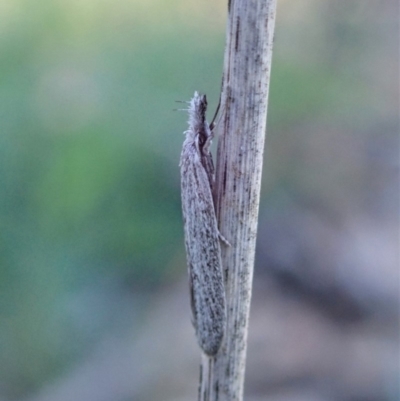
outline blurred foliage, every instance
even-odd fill
[[[109,316],[97,316],[99,305],[90,308],[83,303],[80,307],[84,312],[71,309],[71,304],[95,284],[111,278],[143,292],[143,286],[154,286],[169,270],[181,271],[184,266],[172,266],[169,262],[177,251],[182,252],[182,237],[178,165],[185,116],[174,115],[175,99],[187,99],[196,87],[210,92],[212,87],[218,88],[223,44],[223,35],[216,39],[213,30],[199,33],[180,18],[176,27],[172,17],[179,4],[164,6],[164,11],[139,3],[85,2],[47,1],[3,1],[0,47],[0,110],[2,130],[0,138],[0,183],[2,190],[0,201],[0,279],[0,348],[0,391],[13,398],[32,390],[44,380],[56,375],[75,355],[82,354],[95,336],[96,321],[102,321],[99,332],[109,325]],[[92,323],[91,329],[80,324],[81,313]],[[170,24],[154,28],[170,14]],[[100,286],[98,298],[107,298],[106,291]]]
[[[173,112],[176,100],[187,100],[195,89],[208,93],[212,111],[218,99],[223,57],[225,4],[206,1],[201,5],[194,1],[134,2],[43,0],[0,0],[0,188],[0,357],[0,393],[14,399],[27,393],[61,371],[75,357],[82,354],[110,321],[99,300],[106,297],[103,282],[115,281],[139,292],[160,283],[173,272],[180,275],[185,270],[184,264],[176,266],[177,255],[183,254],[178,164],[186,115]],[[331,119],[346,117],[350,128],[355,116],[364,117],[374,110],[375,102],[365,99],[364,78],[339,69],[332,61],[332,48],[336,51],[335,59],[345,57],[365,40],[364,31],[354,35],[358,25],[344,19],[336,27],[328,21],[326,31],[332,47],[325,50],[325,62],[311,69],[310,62],[300,57],[293,62],[277,45],[274,58],[269,111],[271,136],[266,143],[274,149],[267,161],[266,191],[286,184],[290,189],[300,176],[311,177],[295,166],[298,160],[287,155],[305,139],[289,137],[294,128],[313,120],[315,114]],[[70,306],[92,286],[100,289],[96,307]],[[277,37],[282,29],[278,18]],[[358,38],[355,43],[347,41],[349,37]]]

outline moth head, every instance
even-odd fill
[[[200,94],[196,91],[192,100],[193,104],[193,110],[195,110],[199,115],[200,119],[204,120],[205,119],[205,115],[207,108],[207,99],[205,94]]]
[[[194,95],[190,103],[191,103],[189,112],[192,116],[192,124],[198,126],[205,123],[206,119],[207,103],[207,99],[206,95],[201,94],[197,92],[194,92]]]
[[[210,135],[210,131],[206,118],[207,100],[206,95],[200,94],[196,91],[192,99],[190,100],[188,109],[189,119],[188,121],[189,125],[188,130],[185,132],[187,143],[195,143],[200,151],[202,150],[207,142]]]

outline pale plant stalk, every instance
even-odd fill
[[[238,401],[243,399],[244,379],[248,328],[255,250],[265,135],[269,86],[276,10],[276,0],[230,0],[228,6],[227,40],[225,52],[223,85],[221,99],[222,120],[220,124],[216,166],[216,208],[219,230],[232,246],[221,246],[227,302],[227,323],[225,336],[221,348],[215,357],[202,356],[199,396],[200,401]]]

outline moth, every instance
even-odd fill
[[[219,233],[213,196],[215,180],[213,161],[210,148],[213,137],[212,127],[206,122],[207,98],[196,91],[187,108],[189,115],[188,130],[184,132],[185,136],[180,160],[181,192],[185,242],[189,278],[192,319],[199,345],[207,355],[213,356],[218,352],[224,335],[226,323],[226,305],[221,256],[220,241],[222,237]]]

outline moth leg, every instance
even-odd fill
[[[216,125],[215,121],[216,121],[217,116],[220,109],[221,101],[221,93],[219,99],[219,100],[215,113],[211,122],[209,126],[211,131],[213,131],[213,130]]]
[[[208,127],[208,134],[206,142],[204,146],[204,148],[208,150],[215,135],[215,129],[218,125],[221,120],[222,116],[222,112],[220,115],[219,113],[218,119],[219,120],[215,121],[219,110],[220,108],[220,100],[215,114],[211,123]]]
[[[219,111],[221,103],[221,99],[222,95],[224,80],[224,75],[222,75],[221,84],[220,94],[219,99],[218,105],[216,109],[215,113],[210,125],[210,129],[212,132],[216,124],[215,121]]]
[[[210,135],[209,137],[210,141],[214,138],[215,134],[215,130],[218,126],[223,116],[224,112],[224,107],[219,114],[217,119],[216,119],[218,111],[219,111],[220,107],[220,103],[219,102],[216,113],[211,124],[209,126],[210,131]]]
[[[226,246],[231,247],[231,245],[229,241],[223,236],[219,230],[218,231],[218,236],[222,243],[223,242]]]

